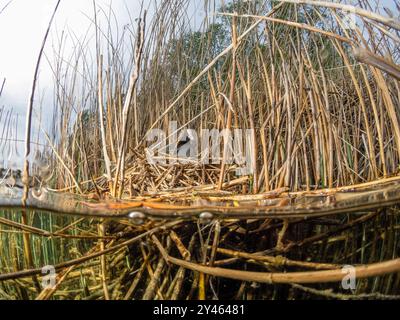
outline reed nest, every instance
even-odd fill
[[[386,8],[386,14],[371,1],[360,0],[356,8],[340,2],[284,0],[280,1],[234,1],[219,9],[220,13],[211,18],[211,9],[206,9],[207,22],[196,32],[190,29],[184,13],[189,1],[160,1],[151,23],[142,15],[137,28],[115,40],[109,32],[101,32],[95,13],[96,61],[84,54],[88,44],[79,40],[72,61],[59,60],[55,69],[57,111],[52,134],[42,130],[50,156],[46,157],[48,171],[41,165],[25,168],[25,177],[37,173],[41,184],[56,201],[29,195],[17,211],[4,208],[0,218],[0,299],[106,299],[400,299],[400,224],[399,201],[400,130],[399,3],[395,1],[396,13]],[[167,165],[151,164],[146,160],[146,134],[155,127],[168,132],[170,121],[177,121],[179,128],[254,129],[253,141],[249,149],[253,156],[252,174],[237,177],[234,165],[207,165],[192,163]],[[42,288],[41,281],[43,265],[53,265],[57,273],[55,288]],[[356,276],[356,287],[349,291],[343,286],[344,272],[353,266]],[[125,62],[124,39],[136,34],[129,64]],[[358,24],[348,27],[349,12]],[[57,56],[61,57],[63,42],[61,38]],[[66,194],[73,194],[71,200],[61,201]]]

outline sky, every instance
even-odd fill
[[[0,103],[13,106],[16,112],[24,112],[28,101],[36,62],[42,41],[50,18],[57,0],[14,0],[0,16],[0,65],[0,81],[6,78],[4,94]],[[46,52],[51,55],[51,48],[52,40],[56,33],[67,27],[79,36],[83,34],[92,23],[87,16],[93,16],[93,5],[91,0],[62,0],[56,18],[51,37],[49,37]],[[97,4],[105,8],[111,3],[121,24],[129,23],[129,17],[126,13],[124,0],[98,0]],[[51,73],[46,67],[47,61],[43,58],[39,84],[42,90],[49,90],[52,85]],[[139,9],[139,1],[128,1],[132,14]],[[9,0],[0,0],[0,9],[5,4]]]

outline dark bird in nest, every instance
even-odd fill
[[[185,130],[178,140],[177,147],[177,153],[180,154],[181,150],[188,144],[192,141],[194,141],[195,138],[190,130]]]

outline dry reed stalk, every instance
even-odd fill
[[[361,16],[375,21],[395,29],[400,30],[400,21],[394,18],[389,18],[385,17],[373,12],[351,5],[333,2],[329,2],[309,0],[280,0],[281,2],[286,3],[301,4],[305,4],[315,6],[320,6],[328,8],[336,9],[340,9],[347,12],[354,13]]]
[[[139,77],[140,68],[142,60],[142,56],[144,43],[145,34],[146,18],[146,13],[145,11],[143,18],[139,19],[138,26],[138,30],[136,42],[135,61],[135,66],[130,78],[129,86],[126,97],[124,103],[122,114],[122,126],[121,141],[119,146],[118,155],[117,167],[115,176],[114,181],[113,192],[113,196],[116,197],[117,195],[117,184],[121,176],[120,187],[118,192],[120,198],[123,189],[124,183],[125,173],[125,166],[126,140],[127,134],[128,116],[130,112],[132,100],[133,100],[137,92],[136,93],[137,88],[136,87]]]
[[[39,68],[42,56],[49,32],[54,18],[58,8],[61,0],[58,0],[54,9],[45,34],[36,63],[30,98],[28,107],[27,108],[26,120],[25,143],[25,156],[23,172],[23,177],[24,191],[22,201],[24,206],[28,197],[29,189],[29,163],[28,158],[30,154],[31,132],[33,107],[37,80],[39,72]],[[24,246],[26,262],[28,268],[33,268],[33,261],[31,247],[31,243],[29,234],[24,233],[23,237],[24,241]],[[28,218],[26,213],[23,209],[22,214],[22,223],[26,225],[28,224]],[[37,278],[33,276],[33,280],[36,288],[40,293],[40,287]]]
[[[236,55],[238,45],[237,30],[236,19],[234,16],[232,23],[232,69],[230,79],[230,90],[229,101],[227,98],[227,104],[229,104],[227,108],[228,112],[227,117],[225,129],[226,129],[226,133],[230,132],[232,125],[232,113],[235,112],[233,104],[235,92],[236,75],[237,65],[237,59]],[[226,162],[227,164],[228,149],[230,144],[228,139],[230,139],[228,134],[225,134],[224,139],[222,160],[218,185],[218,190],[221,190],[224,182],[225,174]],[[201,275],[200,280],[204,280]]]

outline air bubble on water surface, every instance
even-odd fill
[[[39,187],[37,188],[33,188],[31,192],[32,192],[32,196],[37,200],[44,202],[47,200],[47,190],[43,187]]]
[[[132,212],[128,214],[128,216],[132,223],[136,225],[143,225],[145,223],[146,219],[146,217],[144,213],[140,212]]]
[[[213,213],[209,212],[204,212],[199,215],[199,219],[202,224],[207,224],[211,223],[214,218],[214,217]]]

